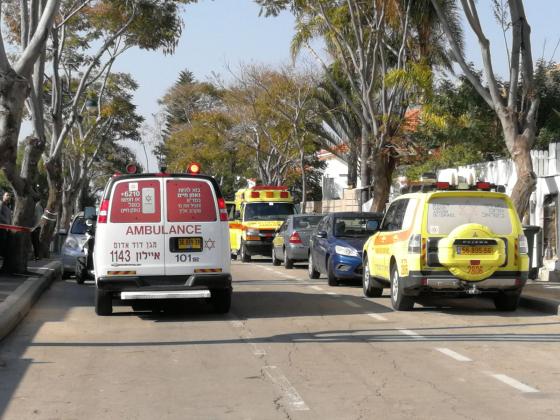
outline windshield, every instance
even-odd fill
[[[81,235],[85,234],[87,227],[85,223],[85,218],[81,217],[77,217],[74,221],[71,228],[71,233],[74,234],[79,234]]]
[[[335,219],[334,224],[334,237],[366,237],[371,235],[379,228],[379,220],[365,217],[340,217]]]
[[[264,202],[262,203],[250,203],[246,205],[244,213],[244,221],[249,221],[272,220],[276,221],[285,220],[289,215],[296,214],[295,208],[292,203]]]
[[[512,226],[506,201],[498,197],[463,196],[461,197],[435,197],[428,203],[428,221],[427,226],[429,234],[449,234],[452,230],[461,225],[471,223],[478,223],[490,227],[495,234],[510,234],[512,231]]]
[[[302,216],[294,217],[294,229],[311,229],[317,226],[320,221],[323,217],[322,215],[314,216],[316,215],[312,216]]]

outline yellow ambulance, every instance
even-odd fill
[[[251,256],[256,255],[271,256],[272,242],[276,231],[288,216],[296,213],[292,195],[285,186],[274,186],[260,185],[249,188],[241,189],[235,193],[235,209],[234,218],[229,222],[231,252],[234,257],[239,256],[243,262],[251,262]]]

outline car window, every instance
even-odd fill
[[[366,237],[371,235],[378,228],[378,219],[362,216],[350,216],[346,217],[336,217],[334,223],[334,235],[337,237]]]
[[[321,220],[323,216],[300,216],[293,219],[294,221],[294,229],[297,230],[308,229],[312,229],[316,227],[319,223]]]
[[[167,220],[170,222],[209,222],[217,220],[216,200],[211,185],[205,181],[181,179],[174,179],[166,181],[167,195]]]
[[[508,203],[502,198],[498,197],[462,196],[458,197],[445,196],[447,197],[433,197],[428,204],[427,228],[429,234],[449,234],[452,230],[461,225],[471,223],[478,223],[490,227],[495,234],[510,234],[512,231],[512,224],[510,219]]]
[[[288,216],[296,213],[295,207],[292,203],[278,202],[260,202],[256,203],[247,203],[244,210],[244,221],[276,220],[285,220]]]
[[[404,220],[409,199],[403,199],[398,201],[398,204],[395,210],[395,212],[392,229],[390,230],[401,230],[403,227],[403,222]]]
[[[161,211],[160,184],[159,180],[128,180],[119,182],[115,185],[112,200],[110,220],[114,223],[149,223],[160,222],[161,218]]]
[[[412,225],[414,220],[415,212],[417,206],[418,200],[416,199],[409,199],[408,202],[404,216],[401,228],[402,230],[406,230],[410,228]]]
[[[226,204],[227,208],[227,211],[229,220],[234,220],[235,218],[235,211],[236,207],[234,203],[228,203]]]
[[[382,223],[381,230],[385,231],[389,231],[398,230],[395,228],[396,224],[396,216],[397,210],[400,205],[400,200],[392,202],[386,213]]]
[[[86,233],[87,226],[86,226],[84,217],[77,217],[76,219],[75,217],[73,224],[72,224],[70,233],[73,234],[78,234],[82,235]]]

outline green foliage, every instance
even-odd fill
[[[558,111],[560,110],[560,65],[556,63],[545,63],[540,61],[535,72],[535,80],[540,98],[541,99],[537,120],[537,138],[534,148],[539,149],[547,149],[549,143],[560,141],[560,115]]]

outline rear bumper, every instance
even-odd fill
[[[102,276],[97,279],[97,288],[104,291],[113,292],[175,292],[199,290],[216,290],[221,289],[228,290],[232,290],[232,279],[230,274],[196,274],[189,276]]]
[[[271,256],[272,252],[272,240],[266,240],[264,241],[245,241],[244,243],[247,251],[249,255],[258,255]]]
[[[447,271],[441,272],[412,272],[407,276],[403,278],[404,282],[403,292],[407,295],[415,296],[425,294],[442,292],[479,294],[482,293],[492,293],[506,291],[515,291],[523,288],[527,280],[528,272],[497,272],[489,278],[481,281],[468,281],[457,278]]]
[[[305,245],[288,245],[286,248],[288,257],[293,260],[298,261],[306,261],[308,260],[309,252],[309,247]]]

